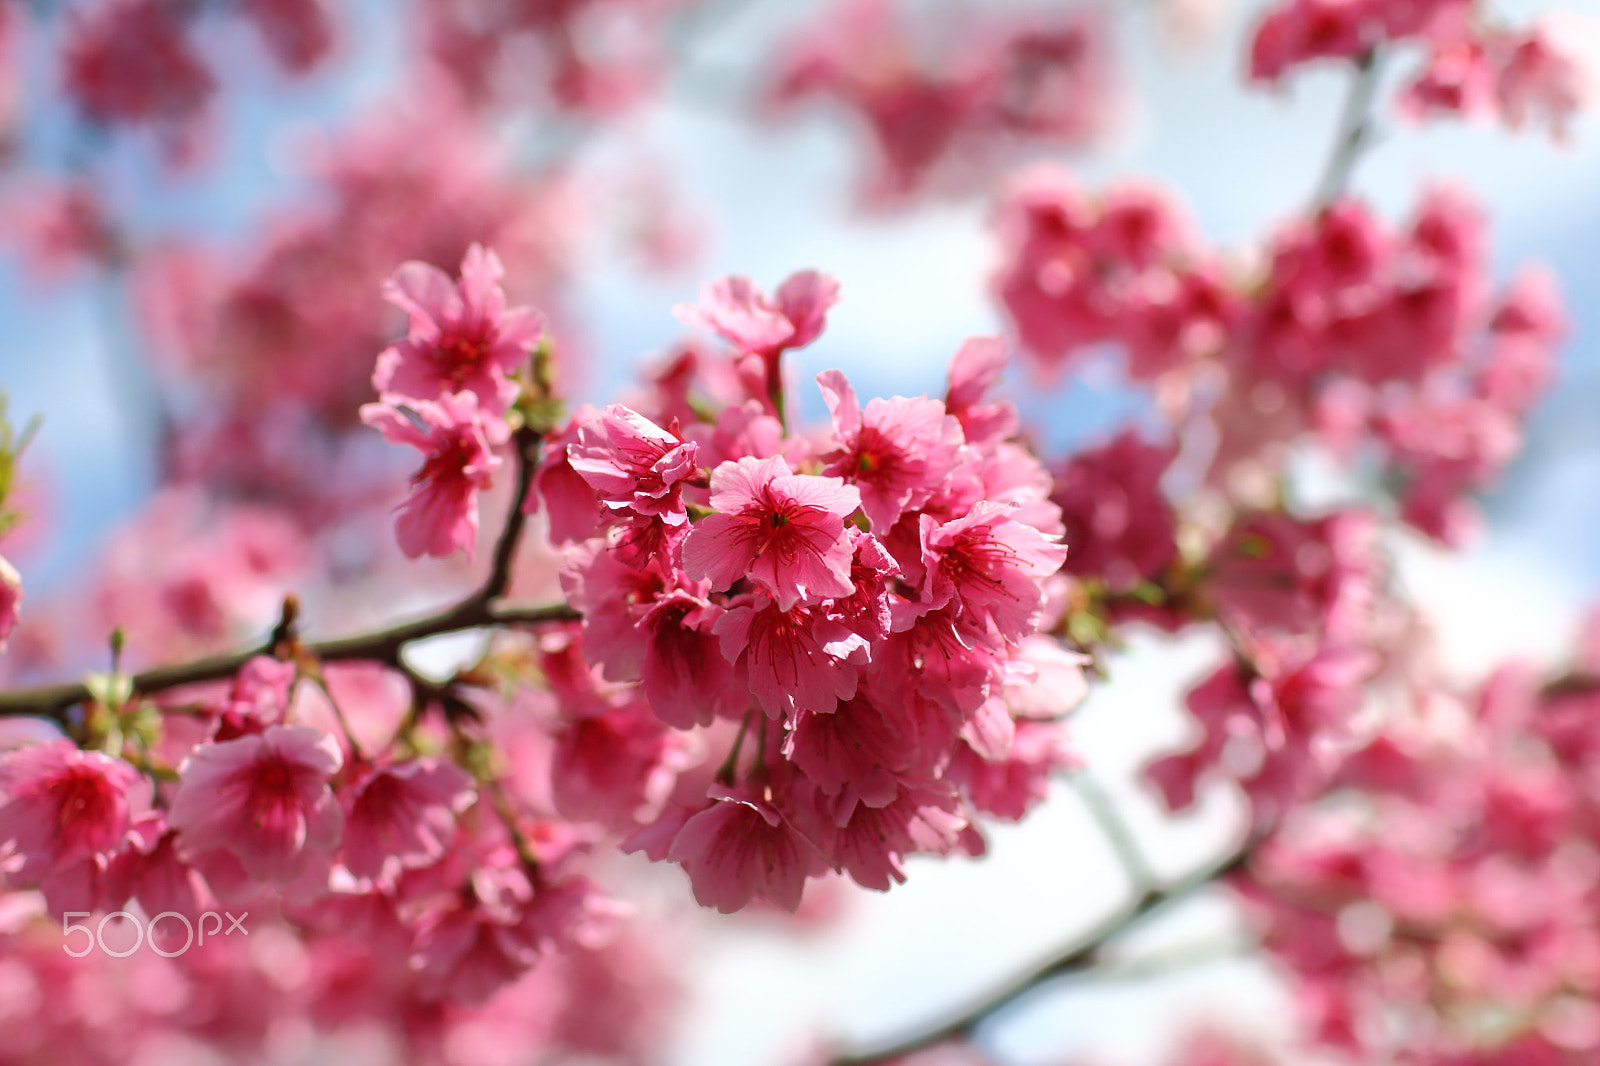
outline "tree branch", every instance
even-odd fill
[[[367,633],[298,645],[321,661],[373,661],[400,667],[400,650],[410,642],[457,631],[488,626],[534,625],[580,619],[579,613],[568,605],[516,606],[499,602],[509,587],[512,567],[526,521],[522,508],[537,465],[539,434],[525,428],[517,430],[514,440],[518,466],[516,488],[504,526],[496,542],[490,573],[482,586],[462,601],[428,616]],[[299,613],[298,602],[291,597],[285,600],[285,613],[265,644],[241,651],[148,670],[131,677],[133,694],[148,695],[174,688],[231,677],[252,657],[278,651]],[[64,720],[71,707],[92,698],[84,683],[66,683],[0,692],[0,717],[26,715]]]
[[[1110,842],[1136,893],[1145,893],[1157,884],[1142,851],[1128,826],[1117,812],[1110,800],[1098,783],[1083,769],[1069,774],[1069,778],[1084,804]]]
[[[1374,44],[1356,60],[1356,72],[1340,118],[1338,131],[1332,152],[1317,187],[1313,207],[1318,210],[1326,208],[1343,193],[1361,152],[1373,135],[1371,109],[1380,78],[1380,48]]]
[[[486,603],[504,595],[509,589],[512,568],[525,524],[526,517],[523,506],[532,484],[539,460],[540,434],[524,426],[516,430],[512,440],[517,462],[517,477],[515,489],[506,521],[494,548],[490,573],[477,597]]]
[[[1034,989],[1062,976],[1088,971],[1101,964],[1106,945],[1154,913],[1241,868],[1265,837],[1259,833],[1221,862],[1166,887],[1147,889],[1129,904],[1054,955],[974,1000],[970,1005],[947,1020],[930,1025],[894,1041],[859,1051],[841,1054],[832,1059],[828,1066],[873,1066],[951,1040],[969,1037],[979,1025]]]
[[[471,600],[437,613],[374,632],[302,644],[303,649],[322,661],[370,661],[394,664],[403,645],[425,638],[477,627],[530,625],[579,620],[582,615],[566,604],[533,606],[477,604]],[[137,695],[149,695],[169,689],[231,677],[252,657],[273,652],[271,642],[250,649],[152,669],[132,676],[132,690]],[[0,691],[0,717],[26,715],[61,719],[69,708],[90,698],[89,690],[82,682]]]

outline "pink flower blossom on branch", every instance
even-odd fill
[[[315,855],[330,856],[340,841],[344,817],[328,783],[344,761],[335,738],[308,727],[275,725],[258,734],[200,747],[179,768],[180,783],[168,815],[183,848],[190,853],[226,852],[239,862],[250,877],[261,882],[284,884],[303,874]]]
[[[394,526],[401,550],[410,558],[429,555],[444,558],[460,550],[472,558],[478,530],[477,492],[488,487],[501,459],[490,449],[506,440],[507,426],[499,418],[482,419],[474,392],[446,393],[436,401],[392,402],[362,405],[362,420],[381,431],[389,442],[410,445],[426,455],[422,466],[411,478],[412,493],[400,508]]]
[[[15,864],[7,876],[11,884],[40,886],[54,911],[120,905],[121,899],[111,899],[103,881],[115,856],[125,845],[136,820],[149,809],[152,797],[151,782],[125,761],[97,752],[80,751],[71,741],[64,739],[29,745],[0,756],[0,851],[8,852]]]
[[[838,478],[794,474],[781,455],[763,459],[749,457],[720,464],[711,474],[711,505],[715,512],[697,522],[683,545],[684,569],[692,579],[707,579],[714,590],[726,590],[741,578],[748,578],[772,594],[782,612],[796,605],[850,594],[851,544],[844,531],[844,521],[862,504],[859,491]]]
[[[381,352],[373,376],[373,387],[381,394],[416,401],[442,401],[445,394],[471,392],[485,418],[502,417],[515,400],[521,387],[514,378],[545,330],[543,316],[529,307],[508,307],[500,283],[505,271],[495,253],[474,243],[463,258],[459,283],[429,264],[415,261],[403,264],[385,285],[385,297],[407,314],[409,329],[407,337]]]

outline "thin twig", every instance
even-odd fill
[[[971,1005],[945,1020],[927,1026],[897,1040],[860,1051],[841,1054],[832,1059],[828,1066],[870,1066],[948,1041],[966,1038],[982,1023],[1039,986],[1060,977],[1090,970],[1101,964],[1105,947],[1142,920],[1241,868],[1265,836],[1258,834],[1221,862],[1163,888],[1147,889],[1129,904],[1048,959],[1033,966],[974,1000]]]
[[[579,620],[582,616],[567,604],[539,605],[480,605],[465,611],[459,605],[431,615],[374,632],[304,644],[303,648],[321,661],[369,661],[393,664],[404,644],[429,637],[485,626],[535,625]],[[270,644],[238,652],[208,657],[182,664],[160,667],[133,675],[132,686],[135,694],[150,695],[173,688],[231,677],[251,658],[272,652]],[[0,717],[22,715],[62,718],[69,708],[90,698],[89,690],[82,683],[68,683],[0,692]]]
[[[410,642],[457,631],[490,626],[532,625],[579,620],[579,613],[566,604],[531,606],[509,605],[499,602],[509,586],[511,570],[525,522],[522,508],[537,462],[538,434],[519,429],[515,442],[518,465],[517,487],[493,555],[491,571],[483,585],[464,600],[428,616],[368,633],[297,645],[319,661],[372,661],[399,667],[401,649]],[[291,597],[285,599],[284,614],[266,643],[249,649],[149,670],[131,676],[132,692],[138,695],[150,695],[174,688],[231,677],[253,656],[275,654],[298,618],[298,603]],[[0,692],[0,717],[24,715],[66,720],[70,708],[92,698],[84,683],[65,683]]]
[[[1087,772],[1080,770],[1070,774],[1069,778],[1088,810],[1110,842],[1136,893],[1143,893],[1157,884],[1143,853],[1127,824],[1117,812],[1102,788]]]
[[[531,487],[538,463],[540,434],[526,427],[521,427],[514,433],[513,442],[517,463],[516,484],[505,523],[494,549],[490,573],[478,595],[482,601],[488,602],[504,595],[509,589],[512,568],[525,524],[526,517],[523,506]]]
[[[1362,54],[1356,61],[1356,73],[1345,102],[1332,152],[1318,185],[1313,205],[1316,210],[1326,208],[1343,193],[1362,150],[1372,138],[1372,105],[1381,77],[1380,48],[1375,45]]]

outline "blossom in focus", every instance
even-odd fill
[[[861,506],[874,532],[886,533],[904,512],[922,507],[952,471],[963,438],[958,420],[946,414],[943,403],[925,398],[873,398],[864,411],[843,373],[835,370],[822,373],[817,379],[832,416],[837,448],[826,456],[825,472],[855,486],[861,496]]]
[[[690,876],[696,900],[702,905],[730,914],[756,899],[766,899],[789,911],[797,909],[806,878],[821,871],[826,865],[815,844],[791,825],[769,799],[748,789],[714,789],[711,804],[686,820],[673,839],[667,858],[682,864]]]
[[[773,595],[782,612],[800,603],[851,594],[851,544],[844,531],[844,520],[862,504],[859,491],[838,478],[794,474],[782,456],[761,459],[749,457],[719,465],[711,474],[711,505],[715,512],[696,522],[683,546],[684,568],[691,578],[709,580],[713,589],[724,590],[747,577]]]
[[[385,285],[385,297],[408,315],[408,335],[380,353],[372,382],[380,394],[415,401],[441,401],[446,394],[468,392],[476,396],[479,411],[485,419],[503,416],[521,389],[515,378],[543,333],[545,324],[539,312],[527,307],[508,307],[500,283],[505,271],[496,253],[473,243],[463,259],[458,283],[430,264],[414,261],[403,264]]]
[[[958,616],[987,621],[1008,639],[1019,640],[1032,632],[1044,603],[1043,580],[1058,570],[1068,555],[1067,547],[1031,525],[1013,519],[1010,507],[981,500],[964,516],[942,524],[926,514],[921,518],[922,560],[926,573],[923,589],[924,603],[936,607],[950,606]]]
[[[500,419],[482,422],[475,393],[445,393],[436,401],[366,404],[360,409],[363,421],[380,430],[389,442],[409,445],[425,453],[423,465],[411,478],[412,493],[400,507],[394,526],[401,550],[410,558],[428,555],[444,558],[460,550],[472,557],[478,529],[477,491],[487,488],[501,460],[490,448],[505,441],[506,426]]]
[[[681,440],[620,403],[606,407],[598,418],[579,425],[578,439],[567,447],[569,465],[589,485],[607,507],[657,517],[672,525],[682,524],[688,517],[681,501],[681,483],[696,473],[697,444]]]

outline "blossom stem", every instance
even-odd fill
[[[346,742],[352,759],[359,762],[365,761],[365,757],[346,716],[319,670],[308,678],[319,690],[327,701]]]
[[[1313,204],[1315,211],[1325,208],[1343,194],[1361,152],[1371,140],[1374,133],[1371,112],[1381,73],[1380,48],[1375,45],[1363,53],[1356,61],[1356,72],[1340,118],[1338,130],[1332,153],[1319,181]]]
[[[526,520],[523,504],[530,490],[538,462],[541,437],[539,433],[525,426],[518,429],[513,437],[517,466],[516,486],[504,526],[495,544],[490,573],[479,594],[484,603],[502,596],[509,590],[512,568]]]
[[[747,710],[743,718],[728,755],[717,771],[714,779],[725,785],[732,785],[736,773],[738,760],[753,712]]]

